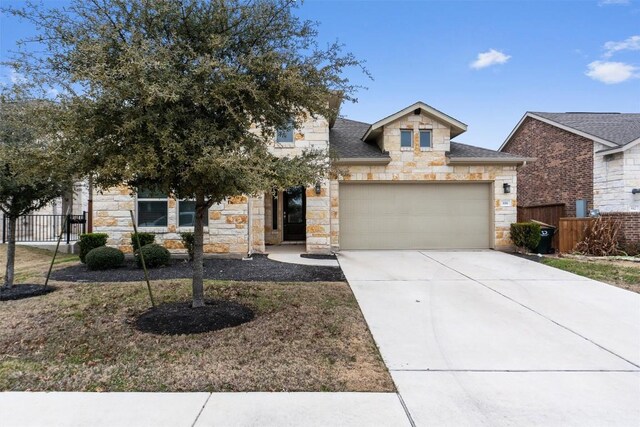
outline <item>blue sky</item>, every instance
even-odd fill
[[[307,0],[297,12],[302,17],[318,21],[321,42],[340,41],[359,58],[364,60],[374,79],[370,81],[354,69],[348,73],[354,82],[365,85],[369,89],[358,93],[358,104],[343,104],[342,114],[351,119],[373,122],[420,100],[466,123],[470,127],[457,141],[497,149],[525,111],[607,111],[640,112],[640,0],[546,1],[370,1]],[[0,54],[4,59],[18,39],[33,32],[33,28],[3,16],[0,25]],[[5,69],[0,78],[10,79]],[[17,3],[1,0],[4,5]],[[45,4],[62,2],[45,0]]]

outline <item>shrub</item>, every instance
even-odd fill
[[[597,217],[589,226],[583,240],[576,245],[576,252],[588,255],[601,256],[608,256],[620,254],[619,247],[619,237],[621,225],[620,221],[601,217]]]
[[[101,246],[105,246],[107,241],[108,235],[104,233],[87,233],[81,235],[78,243],[80,252],[79,256],[82,263],[86,263],[85,259],[87,254],[92,250]]]
[[[195,245],[194,234],[193,232],[182,232],[180,234],[184,247],[187,249],[188,253],[189,261],[193,261],[194,255],[194,249]]]
[[[516,246],[520,248],[526,248],[532,251],[536,251],[537,247],[540,242],[541,236],[541,229],[539,224],[531,222],[525,223],[515,223],[511,224],[510,232],[511,234],[511,239]]]
[[[154,268],[167,265],[169,264],[170,254],[168,250],[164,247],[158,244],[153,243],[144,246],[137,251],[136,256],[136,260],[138,267],[142,267],[142,260],[139,253],[142,253],[147,268]]]
[[[131,242],[134,253],[139,249],[138,244],[138,239],[135,237],[138,237],[140,242],[140,246],[145,246],[154,243],[155,239],[155,234],[147,232],[140,232],[136,233],[131,233]]]
[[[105,270],[120,267],[124,262],[125,257],[123,252],[116,248],[104,246],[101,246],[93,249],[86,254],[86,264],[90,270]]]

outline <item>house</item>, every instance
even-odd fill
[[[337,174],[309,188],[291,188],[277,193],[251,197],[239,195],[211,208],[205,230],[205,253],[242,254],[267,251],[267,246],[285,243],[304,243],[308,253],[326,253],[343,249],[505,248],[510,246],[509,225],[516,220],[516,167],[525,163],[527,158],[450,141],[467,130],[466,124],[422,102],[418,102],[372,124],[339,118],[331,121],[321,118],[307,118],[299,129],[278,132],[271,148],[278,156],[292,155],[306,148],[330,149],[336,157]],[[129,209],[137,211],[138,229],[156,233],[158,242],[173,250],[183,250],[178,232],[192,230],[194,202],[174,200],[166,195],[143,192],[131,197],[127,188],[114,188],[94,196],[94,231],[109,233],[109,244],[130,252],[129,239],[132,228]]]
[[[622,222],[623,240],[631,242],[640,241],[640,113],[561,113],[527,112],[516,126],[500,148],[501,152],[522,156],[537,157],[537,162],[519,167],[518,173],[518,206],[525,209],[539,206],[560,205],[567,217],[584,216],[587,210],[596,209],[603,215],[618,218]]]

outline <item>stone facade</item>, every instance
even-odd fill
[[[594,146],[594,205],[602,212],[640,212],[640,194],[632,194],[633,188],[640,188],[640,145],[636,145],[623,152],[612,154],[598,153],[610,148],[596,142]]]
[[[522,207],[527,207],[561,203],[565,204],[567,216],[573,217],[576,213],[576,200],[587,199],[589,208],[594,208],[594,168],[593,141],[527,116],[517,131],[501,151],[537,159],[537,161],[518,167],[518,204]]]
[[[447,165],[446,151],[450,148],[450,130],[448,126],[433,119],[426,114],[416,115],[411,113],[385,126],[381,138],[384,138],[384,149],[390,152],[391,161],[388,165],[356,166],[348,166],[347,171],[339,180],[335,179],[331,181],[330,189],[331,221],[331,243],[334,250],[339,249],[339,181],[375,181],[438,182],[447,181],[482,182],[493,183],[494,197],[494,218],[495,248],[506,248],[512,245],[509,234],[510,224],[516,222],[517,214],[516,204],[517,184],[515,166],[486,165]],[[414,129],[413,148],[409,151],[400,151],[400,133],[401,129]],[[419,129],[432,129],[432,148],[427,150],[421,149],[419,145]],[[503,194],[503,183],[511,185],[511,193]],[[503,206],[502,201],[507,201],[508,206]]]

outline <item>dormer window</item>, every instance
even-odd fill
[[[400,146],[402,151],[407,151],[412,149],[413,135],[413,131],[411,130],[401,130],[401,146]]]
[[[426,151],[432,148],[432,134],[431,130],[420,130],[420,147],[421,151]]]
[[[294,125],[291,121],[287,126],[283,128],[276,131],[276,139],[277,143],[290,144],[294,143]]]

